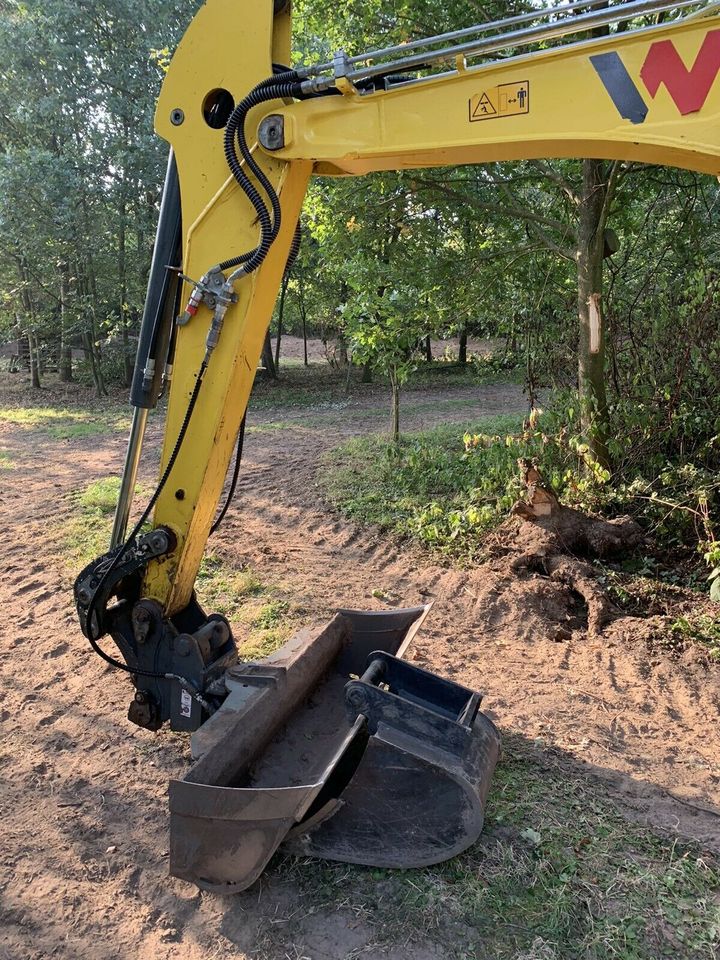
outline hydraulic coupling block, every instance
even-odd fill
[[[225,277],[219,269],[215,267],[202,276],[198,282],[181,274],[181,279],[194,285],[183,313],[178,316],[177,321],[178,326],[185,326],[196,314],[201,304],[205,303],[210,309],[215,309],[219,299],[224,296],[224,289],[226,285]]]

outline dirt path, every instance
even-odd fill
[[[212,896],[167,877],[166,781],[187,767],[187,742],[165,732],[156,737],[125,722],[129,684],[89,654],[74,617],[67,574],[55,556],[73,491],[119,470],[125,441],[117,436],[63,442],[16,426],[0,425],[0,444],[10,452],[14,466],[0,474],[0,605],[4,614],[0,655],[0,786],[3,814],[0,888],[1,960],[144,958],[195,960],[228,957],[258,960],[336,960],[361,953],[364,960],[438,960],[447,954],[429,942],[375,947],[372,923],[340,909],[316,908],[300,899],[294,880],[276,865],[253,891],[230,900]],[[680,665],[623,643],[554,642],[543,631],[542,611],[530,611],[524,623],[511,622],[502,581],[491,569],[461,572],[429,564],[415,550],[394,546],[331,515],[322,504],[316,486],[317,456],[350,434],[378,429],[385,412],[372,404],[340,405],[317,410],[264,410],[252,416],[243,469],[236,502],[218,539],[218,550],[239,564],[251,564],[263,580],[281,582],[313,621],[328,616],[336,606],[380,607],[372,592],[386,590],[400,606],[435,599],[434,610],[415,647],[418,662],[486,691],[486,706],[502,728],[561,747],[570,763],[588,764],[634,815],[714,845],[718,840],[719,677],[689,656]],[[521,392],[511,386],[453,393],[451,408],[427,393],[406,399],[406,427],[523,408]]]

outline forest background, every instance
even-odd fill
[[[718,572],[717,471],[720,447],[718,284],[718,184],[712,177],[634,163],[551,160],[372,175],[361,179],[315,179],[304,207],[302,251],[284,286],[274,325],[337,343],[336,360],[360,367],[364,377],[387,377],[394,397],[394,432],[398,432],[399,387],[427,359],[428,337],[460,337],[459,363],[478,374],[523,377],[532,409],[543,390],[545,413],[530,416],[520,431],[500,438],[468,433],[461,456],[479,460],[496,485],[456,514],[460,532],[487,527],[508,499],[516,456],[536,457],[553,487],[568,501],[611,514],[629,512],[700,567],[698,583]],[[127,0],[88,3],[77,0],[0,0],[0,340],[27,344],[30,378],[40,389],[44,369],[55,368],[59,379],[88,378],[102,395],[112,383],[130,383],[167,150],[151,130],[155,99],[171,53],[195,10],[195,3]],[[324,0],[295,0],[296,61],[324,60],[338,47],[356,52],[522,11],[530,4],[450,0],[375,0],[343,6]],[[488,358],[467,356],[467,336],[501,339],[503,347]],[[600,314],[600,350],[589,351],[589,304],[596,293]]]

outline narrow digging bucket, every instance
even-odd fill
[[[170,873],[206,889],[223,893],[241,892],[257,879],[278,847],[305,855],[382,867],[414,867],[440,862],[466,849],[481,834],[486,796],[499,751],[500,737],[493,723],[479,711],[481,695],[405,662],[401,658],[428,612],[430,606],[379,612],[342,610],[320,631],[304,629],[268,658],[234,667],[225,675],[229,694],[222,706],[193,736],[193,755],[198,758],[184,779],[170,782],[171,839]]]

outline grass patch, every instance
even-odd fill
[[[0,469],[11,469],[15,466],[10,455],[6,450],[0,450]]]
[[[196,582],[196,590],[203,606],[207,609],[221,614],[231,620],[235,618],[241,609],[250,599],[262,596],[266,589],[254,572],[250,568],[238,569],[230,567],[217,553],[210,551],[202,559]]]
[[[505,737],[505,757],[498,766],[490,793],[485,833],[469,851],[444,864],[419,870],[399,871],[370,869],[285,858],[278,867],[286,878],[289,871],[313,907],[337,908],[337,890],[344,890],[345,905],[353,914],[375,924],[381,943],[428,938],[442,945],[448,960],[660,960],[711,960],[717,956],[720,906],[716,895],[720,876],[717,863],[694,847],[670,842],[648,829],[628,823],[610,801],[600,796],[596,785],[552,751],[544,751],[519,736]]]
[[[78,572],[94,559],[100,556],[108,550],[115,508],[120,490],[121,480],[117,477],[109,477],[91,483],[83,490],[75,494],[73,498],[76,509],[63,529],[63,538],[65,550],[65,558],[74,571]]]
[[[670,642],[678,643],[681,647],[689,643],[696,643],[706,648],[710,656],[714,660],[720,661],[720,623],[717,618],[706,614],[690,615],[677,617],[671,622],[669,632]]]
[[[202,606],[209,612],[216,612],[226,616],[233,626],[242,659],[254,659],[268,655],[283,644],[297,628],[298,618],[288,601],[276,597],[276,588],[261,582],[254,571],[248,567],[237,569],[212,550],[202,560],[196,583],[196,590]]]
[[[127,413],[109,410],[94,411],[86,408],[71,408],[58,409],[50,407],[0,407],[0,420],[29,429],[39,429],[55,439],[74,439],[105,434],[116,431],[126,431],[130,425],[130,419]]]
[[[376,524],[395,533],[409,534],[428,546],[450,555],[472,557],[479,547],[480,535],[500,521],[517,496],[517,451],[501,444],[485,447],[469,456],[464,454],[462,426],[445,426],[420,434],[406,434],[396,446],[380,436],[356,438],[324,456],[322,482],[326,496],[337,509],[358,522]],[[497,416],[473,424],[473,431],[489,434],[502,434],[518,430],[521,425],[520,416]]]
[[[267,655],[286,641],[299,625],[298,612],[284,599],[276,596],[275,588],[262,583],[252,568],[236,568],[215,552],[210,551],[203,557],[195,584],[199,600],[208,613],[220,613],[239,626],[236,632],[243,660]],[[63,528],[64,561],[74,574],[107,551],[121,479],[113,477],[95,481],[74,496],[75,511]],[[146,492],[136,487],[136,496],[143,497]]]
[[[267,630],[275,629],[282,620],[287,615],[290,606],[288,602],[283,600],[274,600],[264,605],[252,621],[252,626]]]

